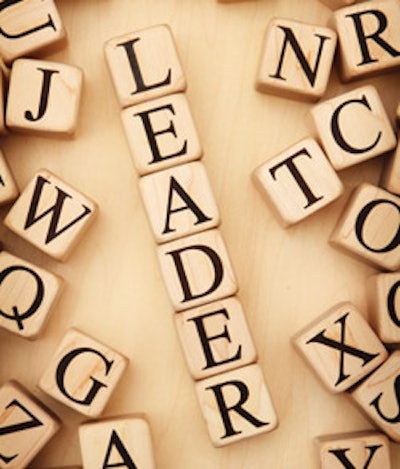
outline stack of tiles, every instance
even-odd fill
[[[202,151],[185,93],[186,83],[170,29],[164,25],[159,25],[112,39],[105,44],[105,55],[122,112],[122,120],[133,162],[140,176],[140,190],[158,248],[158,259],[167,290],[176,315],[176,326],[190,373],[196,381],[196,392],[214,446],[222,446],[261,433],[273,430],[277,425],[277,418],[260,368],[241,304],[236,296],[237,284],[224,241],[218,228],[220,217],[205,169],[200,161]]]

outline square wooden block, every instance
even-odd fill
[[[369,303],[370,321],[382,342],[390,344],[400,344],[400,271],[393,273],[382,273],[372,276],[368,281],[368,295]]]
[[[65,260],[73,248],[92,223],[97,213],[97,204],[47,170],[40,170],[23,191],[6,216],[4,223],[8,228],[50,256],[58,260]]]
[[[220,222],[219,212],[207,174],[205,167],[199,162],[194,162],[183,165],[179,165],[173,168],[158,172],[140,178],[139,183],[141,193],[156,241],[160,243],[173,240],[218,226]]]
[[[321,0],[319,0],[330,8],[334,10],[351,5],[357,2],[357,0]]]
[[[61,278],[44,269],[38,267],[3,250],[0,254],[0,326],[24,338],[35,339],[43,329],[51,311],[52,311],[61,291],[62,282]]]
[[[379,95],[373,86],[363,86],[320,103],[311,108],[310,115],[310,122],[334,168],[340,170],[386,153],[395,148],[396,144],[396,136]]]
[[[380,188],[370,184],[364,183],[355,189],[332,234],[330,240],[333,246],[340,248],[362,260],[375,266],[387,270],[394,271],[400,269],[400,245],[399,241],[400,211],[400,198]]]
[[[0,13],[0,22],[1,26],[0,37],[0,55],[6,63],[10,63],[18,57],[26,56],[45,48],[47,52],[50,47],[61,46],[66,43],[66,33],[54,1],[52,0],[30,0],[28,1],[12,1],[2,2],[2,7]]]
[[[349,393],[351,398],[372,421],[379,428],[394,441],[400,443],[399,391],[400,375],[400,351],[394,351],[384,363],[362,383]]]
[[[287,149],[258,167],[252,175],[256,186],[274,211],[283,225],[288,226],[298,222],[329,204],[342,194],[343,187],[339,178],[316,141],[310,138],[306,138]]]
[[[195,385],[197,396],[208,430],[210,438],[214,446],[221,447],[256,435],[274,430],[278,425],[278,419],[260,367],[256,363],[199,381]]]
[[[10,381],[3,384],[0,390],[0,442],[1,468],[19,469],[26,467],[31,461],[54,435],[58,430],[60,426],[58,418],[21,385],[15,381]]]
[[[19,194],[19,190],[17,186],[13,175],[9,167],[6,159],[2,151],[0,149],[0,205],[4,205],[15,200]]]
[[[83,74],[81,68],[57,62],[31,59],[18,59],[13,64],[11,72],[6,112],[6,125],[10,130],[47,136],[64,137],[72,136],[76,132],[80,102]]]
[[[0,65],[0,135],[7,135],[8,133],[5,124],[5,114],[6,96],[8,89],[8,83],[6,80],[4,72]]]
[[[337,40],[335,31],[325,27],[279,18],[273,18],[269,23],[266,31],[256,81],[256,87],[258,91],[280,95],[285,97],[315,101],[324,95],[328,83],[334,56]]]
[[[320,467],[322,469],[364,468],[373,469],[391,469],[390,448],[390,444],[388,438],[382,433],[371,431],[358,432],[321,436],[316,441],[318,448]]]
[[[79,428],[79,437],[83,466],[89,468],[112,467],[121,467],[147,469],[155,469],[155,465],[153,451],[151,434],[149,424],[143,415],[127,415],[126,416],[114,417],[89,422],[82,424]]]
[[[175,316],[175,323],[181,344],[191,376],[196,380],[201,379],[252,363],[257,360],[257,354],[247,323],[241,303],[236,297],[227,298],[186,311]]]
[[[293,337],[293,344],[301,355],[327,388],[334,393],[345,391],[354,385],[385,361],[389,354],[373,330],[355,306],[348,302],[344,302],[336,305],[318,317]]]
[[[180,311],[205,304],[235,294],[238,288],[237,283],[224,241],[219,230],[210,230],[167,243],[158,247],[158,254],[159,262],[166,288],[175,311]]]
[[[89,417],[98,417],[103,411],[128,364],[128,359],[116,351],[81,332],[75,329],[70,329],[65,335],[40,380],[39,386],[44,392],[73,409]]]
[[[400,32],[398,26],[400,19],[400,3],[396,0],[372,0],[340,9],[334,12],[332,19],[332,27],[337,31],[339,46],[339,60],[342,79],[347,81],[377,74],[398,68],[400,64]]]
[[[385,164],[380,183],[381,186],[388,191],[397,195],[400,195],[400,144],[398,144],[395,151],[392,154],[389,159]]]
[[[116,93],[121,107],[125,107],[138,104],[155,98],[186,90],[186,81],[170,27],[164,23],[138,31],[132,32],[109,40],[104,47],[105,55]]]
[[[174,94],[128,108],[122,111],[121,117],[134,165],[141,176],[198,159],[202,156],[202,149],[186,96],[182,94]]]

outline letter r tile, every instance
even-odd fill
[[[105,55],[116,93],[121,107],[132,106],[156,98],[185,90],[186,82],[171,30],[168,26],[162,24],[111,39],[104,46]]]
[[[92,223],[97,213],[97,204],[57,177],[46,170],[42,170],[37,173],[18,198],[8,213],[4,221],[5,226],[53,258],[62,261],[66,259],[76,244]]]
[[[337,393],[347,390],[382,364],[388,356],[388,352],[375,333],[359,311],[350,302],[344,302],[336,305],[318,317],[293,337],[293,343],[297,350],[328,389],[333,393]]]
[[[59,419],[27,390],[22,385],[15,381],[10,381],[3,384],[0,390],[0,466],[3,468],[18,469],[27,467],[31,461],[54,435],[58,430],[60,426]]]
[[[75,329],[70,329],[65,335],[40,379],[39,388],[55,399],[88,417],[98,417],[102,412],[123,374],[128,364],[128,359],[116,351]]]
[[[400,19],[400,6],[398,0],[373,0],[366,2],[358,2],[354,5],[339,9],[334,12],[331,23],[338,34],[339,50],[339,60],[341,76],[344,81],[358,79],[396,69],[400,66],[400,34],[398,26]]]
[[[180,311],[233,295],[237,289],[237,283],[225,244],[219,230],[210,230],[164,244],[158,247],[158,257],[161,270],[170,299],[175,311]]]
[[[340,196],[343,190],[342,184],[334,170],[316,141],[310,138],[306,138],[280,153],[257,168],[253,174],[255,184],[270,206],[284,226],[288,226],[298,222],[326,206]]]
[[[235,370],[226,372],[197,382],[195,386],[198,399],[208,430],[213,446],[221,447],[256,435],[274,430],[278,425],[278,419],[260,367],[256,363]]]

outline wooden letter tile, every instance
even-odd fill
[[[339,170],[359,163],[366,160],[383,154],[395,148],[396,144],[396,137],[382,102],[374,86],[363,86],[315,105],[310,112],[311,124],[318,136],[327,155],[335,169]]]
[[[158,25],[149,28],[134,32],[109,40],[105,45],[105,56],[119,102],[122,107],[133,105],[159,97],[185,90],[186,82],[170,28],[166,25]]]
[[[144,417],[140,415],[128,415],[123,416],[92,421],[82,424],[79,428],[79,437],[83,464],[85,468],[118,467],[149,469],[155,469],[155,465],[153,453],[151,434],[149,425]]]
[[[128,364],[128,359],[112,349],[75,329],[70,329],[65,335],[39,382],[39,386],[43,391],[62,403],[83,414],[90,417],[96,417],[101,414],[119,381]]]
[[[201,379],[249,364],[256,361],[257,355],[241,304],[236,297],[231,297],[177,314],[175,320],[178,333],[190,373],[194,379]]]
[[[75,245],[93,221],[97,212],[97,205],[87,197],[62,181],[56,176],[45,170],[41,170],[34,177],[11,208],[4,221],[6,226],[20,236],[52,257],[59,260],[65,260]]]
[[[386,162],[382,176],[381,182],[381,186],[388,191],[397,195],[400,195],[400,144],[398,144],[396,149],[390,157],[390,159]]]
[[[383,433],[369,431],[322,436],[317,439],[317,444],[319,452],[320,468],[325,469],[362,468],[375,469],[391,469],[390,454],[390,444],[388,439]]]
[[[330,8],[334,10],[351,5],[357,2],[357,0],[321,0],[319,0]]]
[[[383,273],[372,276],[368,281],[369,309],[369,315],[370,321],[382,342],[390,344],[400,344],[400,272],[394,273]]]
[[[161,243],[179,238],[218,226],[220,221],[219,213],[205,168],[200,162],[193,162],[142,177],[139,182],[141,193],[157,243]]]
[[[398,443],[400,442],[400,397],[398,392],[400,380],[400,351],[394,351],[389,357],[384,364],[380,367],[350,393],[351,397],[354,401],[379,428],[389,436],[393,440]]]
[[[256,186],[278,216],[283,225],[287,226],[300,221],[328,204],[341,195],[343,188],[339,179],[318,144],[312,138],[307,138],[292,146],[260,166],[255,170],[253,175]]]
[[[399,241],[400,231],[400,198],[378,187],[365,183],[355,189],[331,237],[331,242],[334,246],[339,247],[365,261],[383,269],[394,271],[400,269],[400,245]]]
[[[259,91],[297,99],[317,100],[324,94],[328,83],[337,41],[336,34],[333,30],[324,27],[283,19],[274,18],[270,21],[266,32],[257,76],[256,87]]]
[[[279,423],[260,367],[256,364],[247,366],[199,381],[195,385],[199,402],[213,446],[219,447],[233,443],[256,435],[274,430]]]
[[[26,261],[12,255],[5,251],[1,251],[0,258],[0,326],[25,338],[35,339],[42,330],[61,291],[62,280],[57,276]]]
[[[373,75],[395,69],[400,66],[400,32],[398,26],[400,19],[400,3],[396,0],[373,0],[337,10],[333,15],[332,26],[338,33],[340,66],[342,79],[346,81]]]
[[[82,84],[82,72],[80,68],[56,62],[31,59],[18,59],[12,66],[6,112],[6,125],[11,130],[48,136],[64,137],[71,136],[76,132]]]
[[[66,35],[60,16],[53,0],[30,0],[28,1],[11,1],[2,2],[2,8],[0,12],[0,22],[1,26],[0,37],[0,55],[5,62],[9,63],[19,57],[28,55],[46,47],[46,51],[51,47],[63,45],[65,43]]]
[[[351,303],[344,302],[336,305],[320,316],[293,337],[293,343],[302,356],[315,372],[327,388],[334,393],[345,391],[358,382],[382,363],[388,356],[386,349],[362,315]]]
[[[143,175],[192,161],[201,158],[202,150],[196,129],[193,121],[188,103],[185,95],[181,93],[164,97],[122,110],[122,121],[134,164],[139,174]]]
[[[237,284],[223,238],[218,230],[209,230],[204,232],[164,244],[158,247],[158,254],[161,270],[169,296],[175,311],[181,311],[233,295],[237,290]]]
[[[26,467],[58,430],[60,425],[57,417],[53,414],[21,385],[15,381],[9,381],[0,388],[0,459],[2,468],[17,469]]]
[[[0,149],[0,205],[3,205],[13,201],[18,197],[19,191],[13,176],[11,172],[5,157],[2,151]]]

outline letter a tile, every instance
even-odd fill
[[[13,63],[11,73],[6,112],[6,125],[10,130],[47,136],[65,137],[72,136],[75,132],[77,125],[83,75],[81,69],[77,67],[56,62],[30,59],[19,59]]]
[[[97,212],[97,204],[46,170],[41,170],[34,177],[11,208],[4,221],[5,225],[11,230],[53,258],[63,261],[67,258],[73,248],[91,224]]]
[[[44,48],[47,49],[65,45],[66,34],[60,16],[53,0],[43,0],[15,1],[1,1],[0,18],[0,55],[5,62],[9,63],[19,57],[28,55]]]
[[[351,303],[345,302],[338,304],[316,319],[293,337],[293,343],[302,356],[328,389],[334,393],[345,391],[358,382],[385,361],[389,354],[375,333],[361,314]]]
[[[171,169],[158,172],[140,178],[139,182],[141,193],[157,243],[161,243],[173,240],[218,226],[220,220],[219,213],[205,168],[199,161],[183,165],[179,165]]]
[[[200,381],[195,384],[198,399],[208,430],[213,445],[219,447],[227,445],[256,435],[274,430],[278,424],[278,419],[267,387],[261,369],[256,363]]]
[[[400,269],[400,198],[378,187],[365,183],[354,190],[346,207],[331,236],[331,243],[336,247],[340,248],[362,260],[375,266],[388,270],[394,271]]]
[[[114,350],[75,329],[70,329],[65,335],[39,382],[39,386],[45,393],[73,409],[89,417],[98,417],[103,411],[128,364],[128,359]]]
[[[390,444],[388,439],[383,433],[369,431],[351,433],[321,436],[316,441],[318,448],[320,464],[320,469],[342,469],[346,468],[383,469],[391,469],[390,454]]]
[[[3,250],[0,254],[0,326],[24,338],[35,339],[42,330],[61,291],[62,280],[57,276],[24,260],[14,256]]]
[[[270,20],[265,36],[264,43],[257,76],[256,87],[259,91],[268,93],[277,94],[288,98],[303,99],[314,101],[322,97],[325,92],[329,79],[337,41],[335,31],[324,27],[283,19],[274,19]]]
[[[147,469],[155,469],[150,428],[144,416],[132,414],[102,419],[85,423],[79,427],[79,436],[83,465],[88,468],[115,467],[119,467]]]
[[[224,241],[218,230],[210,230],[164,244],[158,247],[158,257],[165,284],[175,311],[180,311],[233,295],[237,289],[237,284]]]
[[[141,103],[159,97],[185,90],[186,82],[175,45],[171,30],[168,25],[158,25],[153,27],[130,33],[109,40],[105,45],[105,53],[106,59],[120,105],[124,107]]]
[[[54,435],[58,430],[60,425],[58,418],[21,385],[15,381],[9,381],[0,388],[0,468],[20,469],[28,466],[31,461]]]
[[[394,351],[382,366],[381,366],[350,393],[352,399],[376,425],[392,439],[397,443],[400,443],[400,351]]]

